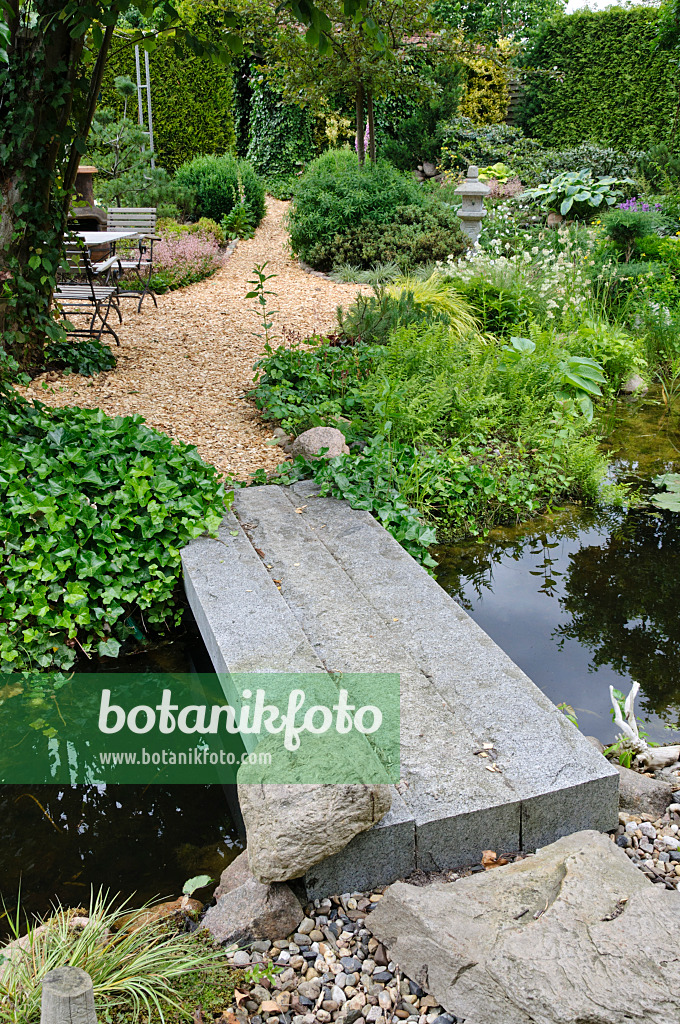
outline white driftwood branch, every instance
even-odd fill
[[[614,695],[614,688],[610,684],[609,688],[615,723],[621,731],[622,736],[628,739],[633,749],[640,753],[649,749],[646,741],[640,737],[634,711],[635,700],[640,688],[639,682],[634,682],[624,705],[626,719],[624,720],[619,704]]]

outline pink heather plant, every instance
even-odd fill
[[[156,284],[163,288],[174,288],[181,287],[200,280],[212,274],[223,265],[224,256],[214,237],[193,232],[169,236],[154,246],[154,277]]]

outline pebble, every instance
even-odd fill
[[[233,960],[234,966],[240,967],[250,965],[251,959],[249,952],[242,950],[238,950],[234,953]]]

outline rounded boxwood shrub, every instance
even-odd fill
[[[378,262],[397,262],[402,270],[465,251],[466,244],[454,209],[387,162],[379,159],[375,165],[359,166],[357,156],[349,150],[328,151],[312,163],[301,178],[289,216],[291,248],[303,261],[318,269],[327,270],[344,262],[367,268]]]
[[[265,185],[247,160],[237,159],[230,154],[199,156],[181,166],[175,176],[175,181],[193,195],[192,215],[195,220],[205,217],[220,222],[223,216],[228,214],[240,203],[242,195],[254,226],[259,224],[265,212]]]

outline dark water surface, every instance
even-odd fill
[[[581,730],[610,743],[616,731],[610,715],[609,685],[627,693],[634,680],[642,686],[636,707],[653,741],[678,742],[680,732],[680,514],[644,507],[595,511],[573,507],[523,526],[493,530],[484,543],[468,542],[439,548],[438,581],[556,704],[566,702],[575,708]],[[654,396],[641,403],[619,403],[607,425],[614,428],[606,444],[616,478],[649,489],[652,476],[680,469],[680,439],[678,410],[669,414],[664,403]]]
[[[172,898],[179,896],[186,880],[201,873],[215,879],[242,848],[221,786],[43,786],[0,786],[0,896],[10,910],[14,908],[21,888],[21,906],[27,914],[45,915],[56,899],[68,906],[87,905],[91,887],[108,889],[111,896],[133,897],[132,906],[158,896]],[[206,671],[206,653],[188,614],[186,636],[151,650],[97,665],[97,670],[143,673]],[[215,886],[210,886],[195,895],[206,898]],[[5,930],[0,917],[0,937]]]

